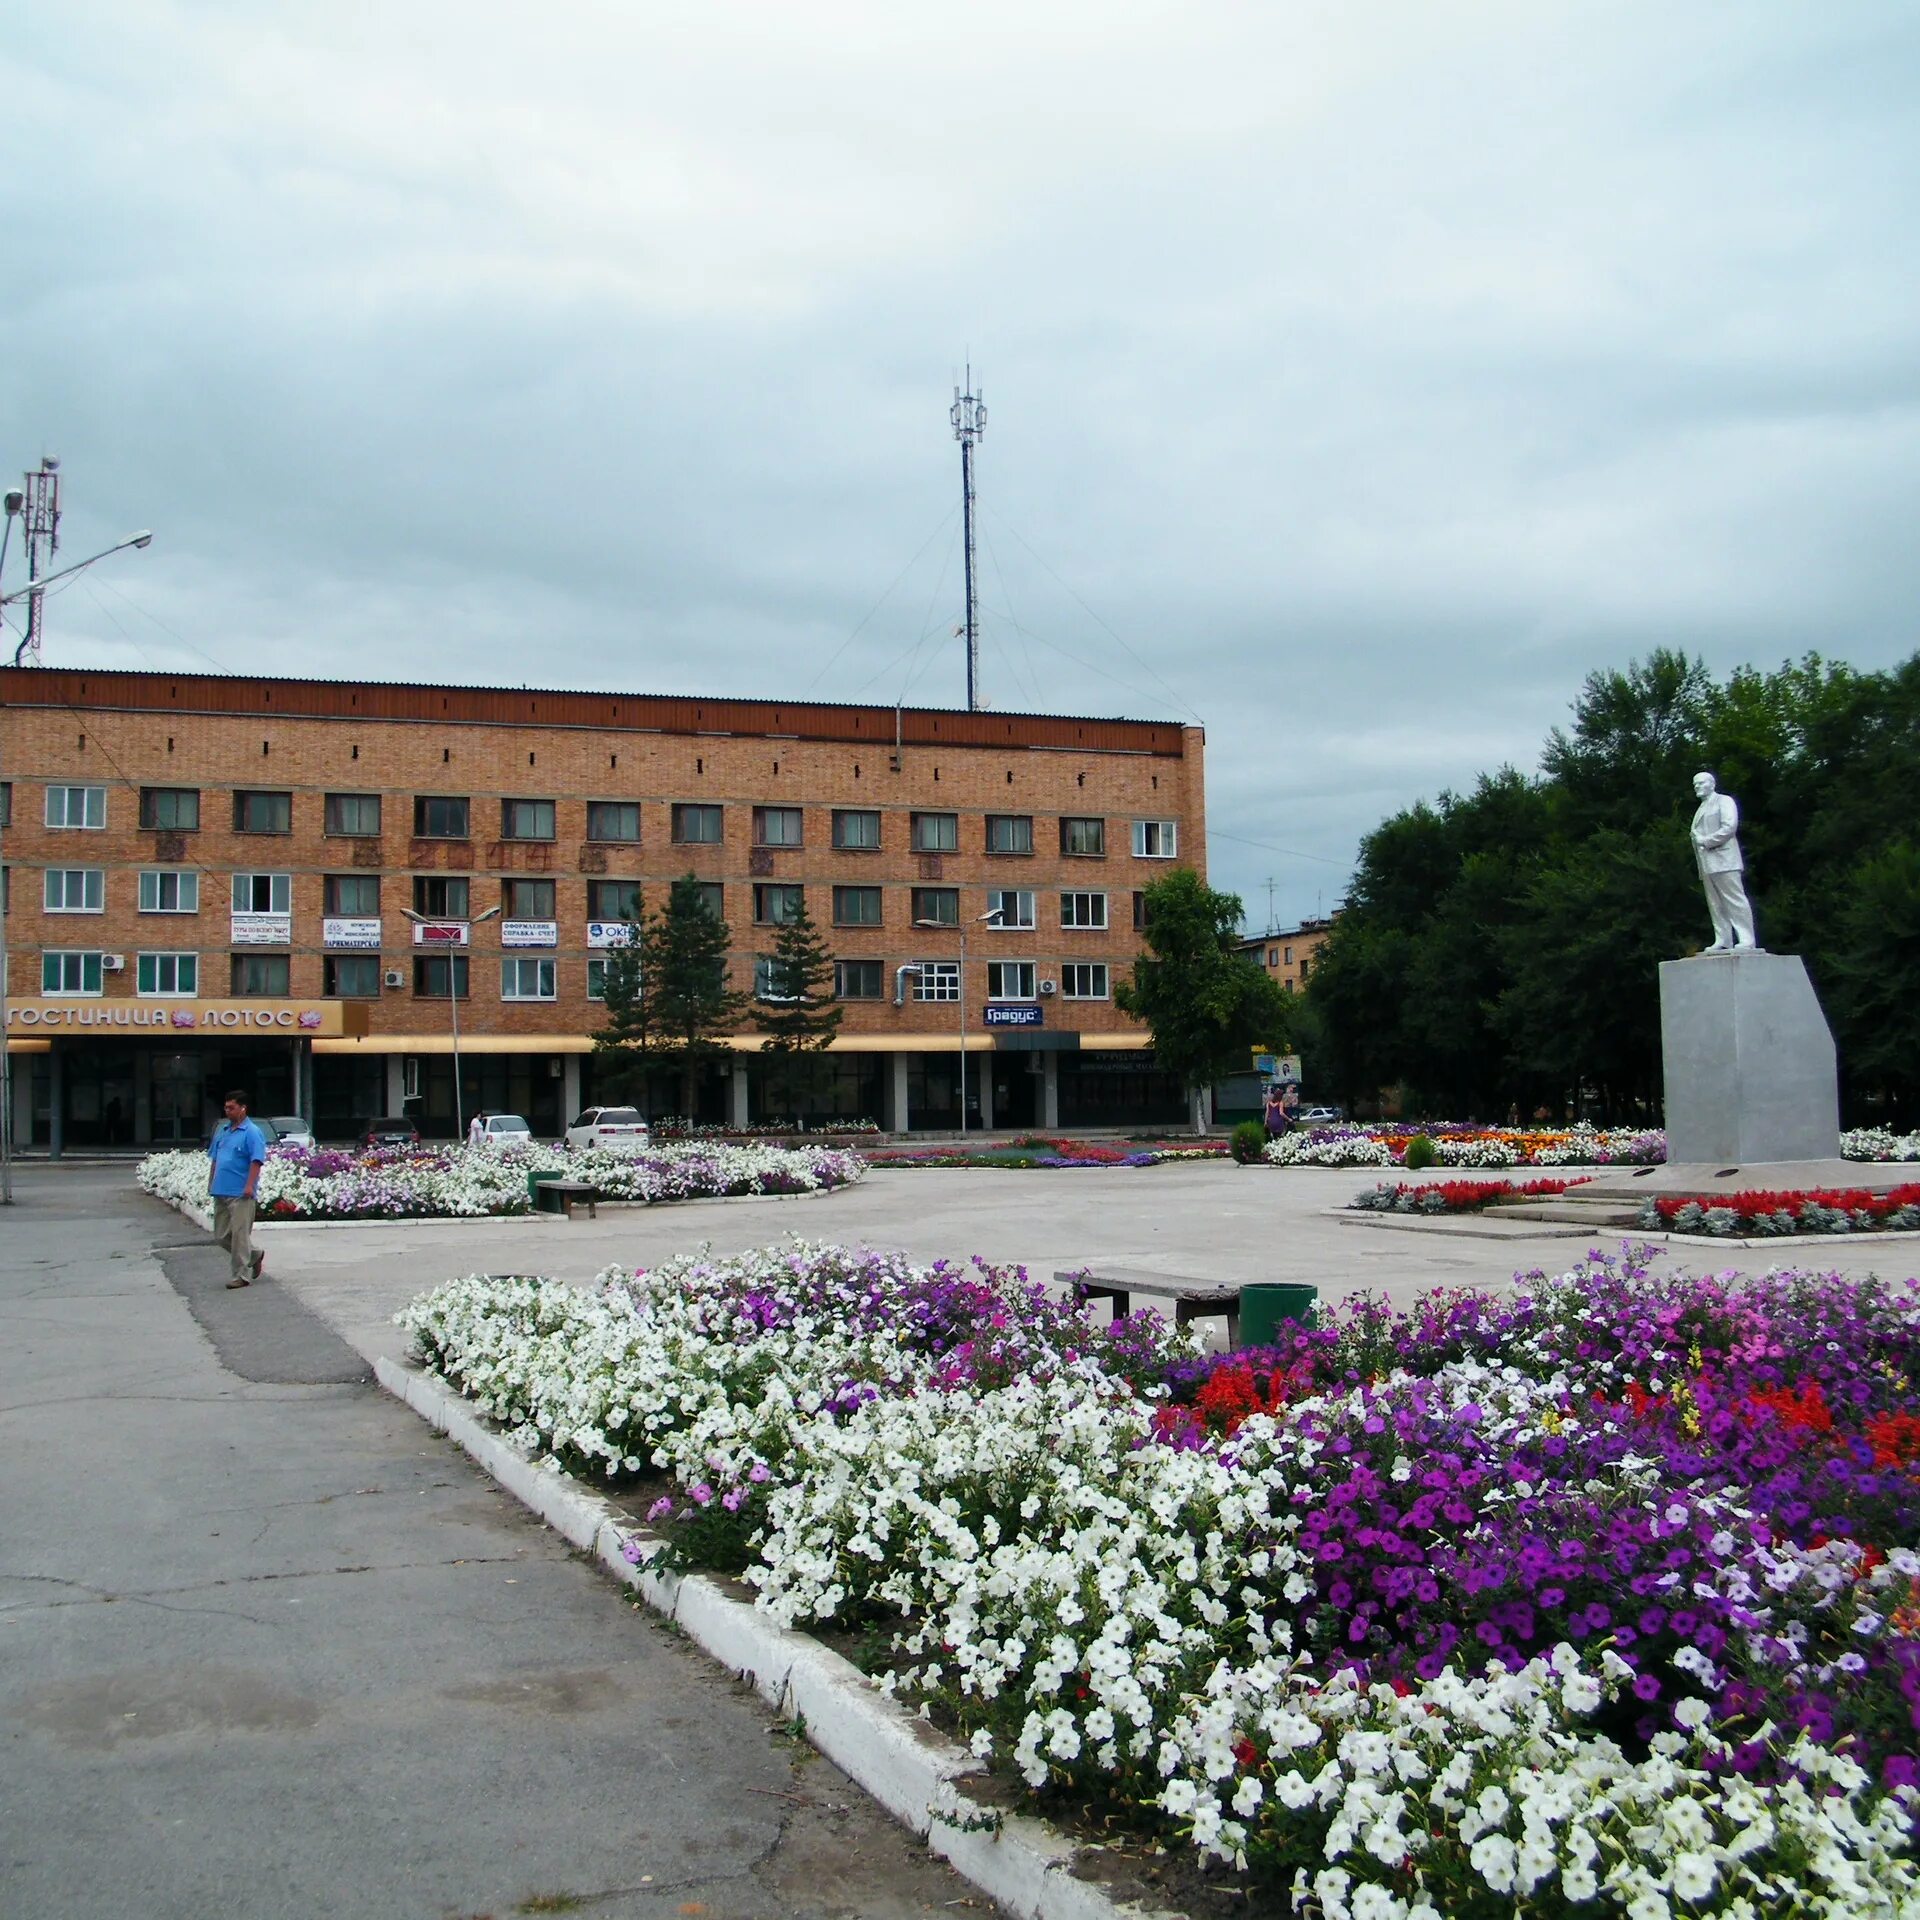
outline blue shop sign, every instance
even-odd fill
[[[987,1027],[1041,1027],[1044,1023],[1044,1009],[1036,1004],[1002,1005],[988,1004],[984,1011],[984,1022]]]

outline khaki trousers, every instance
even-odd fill
[[[233,1278],[250,1281],[252,1275],[252,1233],[257,1207],[256,1199],[248,1197],[213,1197],[213,1239],[229,1252]]]

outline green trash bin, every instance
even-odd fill
[[[540,1188],[543,1183],[565,1180],[568,1176],[563,1171],[555,1170],[529,1171],[526,1178],[531,1207],[534,1212],[543,1211]]]
[[[1255,1284],[1242,1288],[1239,1324],[1239,1342],[1244,1348],[1273,1345],[1288,1323],[1311,1330],[1315,1326],[1318,1288],[1309,1284]]]

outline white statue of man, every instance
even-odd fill
[[[1701,770],[1692,781],[1699,803],[1691,828],[1698,869],[1706,893],[1715,941],[1702,951],[1711,954],[1737,950],[1758,951],[1752,910],[1744,888],[1742,854],[1736,837],[1740,817],[1734,797],[1718,792],[1714,775]]]

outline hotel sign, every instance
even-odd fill
[[[501,943],[504,948],[557,948],[557,922],[545,921],[506,920],[501,923]]]
[[[342,918],[328,917],[323,920],[323,944],[326,948],[379,951],[382,946],[382,921],[378,918]]]
[[[361,1035],[368,1031],[365,1005],[338,1001],[298,1002],[273,1000],[207,1001],[202,1000],[52,999],[41,998],[7,1003],[6,1032],[15,1037],[108,1031],[160,1035],[190,1033],[339,1037]]]

